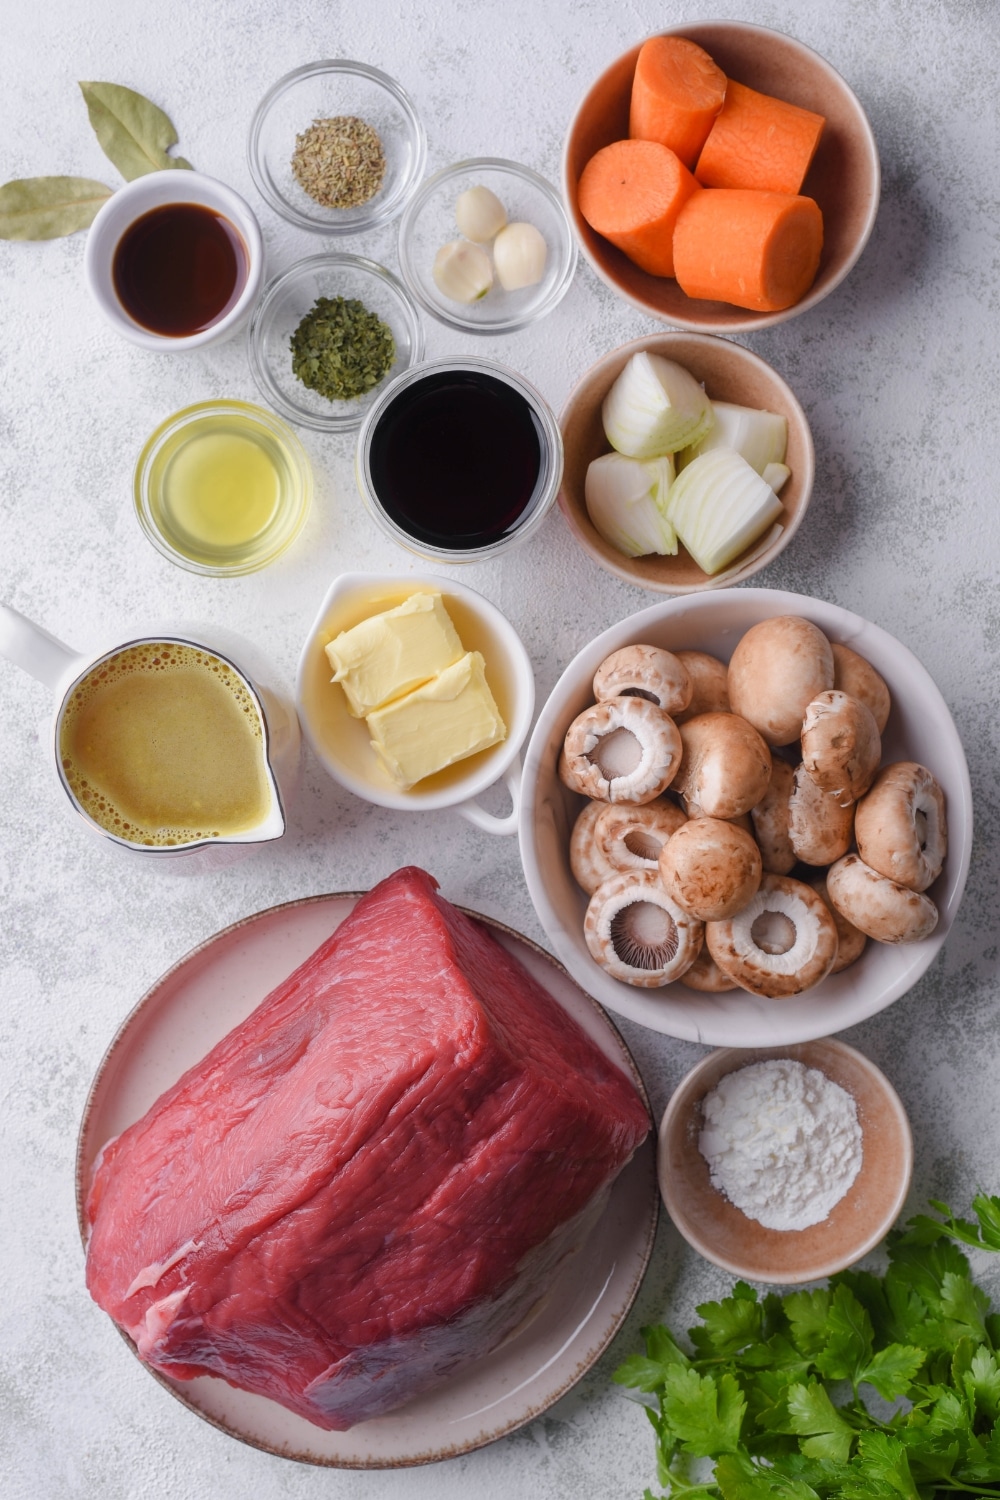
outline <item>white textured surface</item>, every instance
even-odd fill
[[[541,938],[511,841],[491,840],[447,811],[410,818],[355,801],[308,760],[289,838],[253,863],[186,883],[123,875],[68,824],[45,752],[49,707],[42,687],[0,662],[0,900],[0,1264],[0,1487],[7,1500],[325,1497],[347,1500],[635,1498],[654,1477],[649,1427],[606,1379],[645,1321],[666,1311],[683,1327],[701,1298],[720,1293],[730,1280],[686,1250],[667,1228],[629,1328],[578,1391],[518,1436],[462,1460],[399,1474],[316,1472],[246,1449],[193,1419],[141,1370],[84,1292],[71,1182],[75,1132],[89,1080],[115,1026],[147,984],[193,944],[240,915],[301,894],[366,886],[404,861],[422,862],[440,877],[445,894]],[[933,1193],[964,1207],[976,1185],[998,1190],[997,1062],[998,716],[998,311],[997,120],[991,70],[969,62],[997,56],[1000,14],[980,0],[917,9],[901,0],[746,0],[710,10],[792,30],[844,73],[869,111],[883,159],[883,203],[872,241],[851,278],[813,313],[746,340],[788,380],[810,415],[819,459],[812,508],[792,547],[754,582],[829,598],[880,623],[911,647],[943,689],[967,748],[978,805],[978,839],[966,901],[949,944],[912,994],[847,1036],[886,1071],[910,1111],[917,1150],[912,1204]],[[6,7],[0,74],[0,170],[5,177],[68,172],[116,180],[90,132],[76,80],[120,80],[154,97],[178,124],[183,155],[246,194],[258,209],[273,269],[318,248],[313,236],[284,227],[255,197],[244,161],[244,135],[255,103],[279,74],[318,56],[350,56],[382,66],[409,90],[428,128],[430,170],[470,154],[514,157],[557,181],[562,136],[580,94],[615,55],[661,24],[701,18],[700,6],[594,0],[323,3],[310,0],[55,1]],[[256,399],[240,341],[190,357],[149,355],[116,339],[82,295],[82,236],[42,245],[0,243],[0,596],[74,644],[93,645],[152,613],[223,622],[262,646],[290,679],[305,631],[334,574],[349,566],[416,574],[421,565],[379,538],[354,493],[350,441],[302,434],[317,471],[317,503],[297,548],[269,571],[236,581],[205,581],[171,568],[144,540],[131,513],[130,470],[147,433],[173,409],[213,394]],[[508,614],[532,652],[541,703],[567,659],[590,637],[650,599],[591,566],[554,513],[528,550],[460,574]],[[475,340],[427,323],[428,353],[485,352],[520,368],[558,409],[573,382],[600,353],[655,326],[623,306],[582,266],[565,302],[543,325],[506,339]],[[624,1024],[657,1109],[702,1050]],[[393,227],[350,246],[395,267]]]

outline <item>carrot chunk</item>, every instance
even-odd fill
[[[602,148],[586,165],[577,188],[580,212],[593,229],[617,246],[642,269],[656,276],[674,275],[673,234],[678,215],[691,196],[701,192],[698,182],[671,149],[654,142],[628,139]]]
[[[706,187],[730,189],[750,189],[798,195],[820,139],[826,121],[821,115],[761,93],[730,80],[723,106],[711,128],[694,171],[699,181]]]
[[[748,190],[707,189],[688,198],[678,217],[674,235],[675,276],[683,291],[691,298],[716,300],[756,311],[780,311],[797,303],[813,283],[818,267],[823,241],[823,216],[815,201],[807,197]]]
[[[727,77],[703,49],[686,39],[674,35],[649,38],[641,47],[636,66],[631,97],[629,132],[631,138],[657,142],[672,149],[687,167],[693,168],[726,96]]]

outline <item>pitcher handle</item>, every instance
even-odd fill
[[[0,603],[0,655],[26,671],[49,688],[55,691],[71,665],[83,659],[79,654],[6,604]]]
[[[477,827],[494,835],[511,835],[517,832],[520,804],[521,778],[522,774],[520,757],[516,756],[511,765],[504,774],[504,779],[512,800],[512,811],[504,818],[498,818],[481,807],[472,799],[456,805],[456,811]]]

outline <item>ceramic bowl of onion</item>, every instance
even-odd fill
[[[814,478],[814,450],[807,418],[794,394],[776,371],[748,349],[708,334],[667,333],[640,338],[613,350],[596,362],[573,388],[560,417],[566,460],[558,504],[575,538],[597,565],[630,583],[655,593],[680,594],[723,588],[747,580],[769,564],[788,545],[805,516]]]
[[[586,259],[600,278],[632,306],[679,328],[720,333],[751,332],[789,319],[817,305],[851,272],[872,233],[879,202],[880,170],[876,142],[862,106],[845,80],[820,56],[790,35],[746,22],[723,20],[679,25],[637,44],[609,65],[585,94],[569,128],[563,156],[563,186],[573,225]]]
[[[858,1051],[836,1040],[822,1039],[792,1047],[714,1050],[688,1073],[670,1099],[659,1132],[658,1173],[663,1202],[680,1233],[704,1257],[735,1275],[757,1282],[791,1285],[827,1277],[859,1260],[882,1240],[903,1207],[912,1174],[913,1148],[909,1122],[898,1095],[883,1073]]]
[[[834,604],[795,594],[747,587],[661,602],[614,625],[585,647],[566,668],[541,711],[526,752],[519,832],[526,883],[554,950],[579,983],[605,1006],[656,1031],[701,1043],[755,1047],[802,1043],[854,1025],[903,996],[923,975],[948,936],[964,890],[972,844],[972,792],[961,742],[940,690],[910,651],[885,631]]]

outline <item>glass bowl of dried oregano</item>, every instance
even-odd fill
[[[386,380],[400,374],[423,356],[423,334],[417,307],[404,286],[389,270],[366,258],[331,252],[307,257],[270,280],[252,315],[248,338],[249,361],[254,378],[266,402],[292,422],[321,432],[346,432],[357,428]]]
[[[254,113],[248,140],[248,163],[256,186],[269,205],[286,220],[306,230],[329,235],[361,234],[387,222],[400,213],[422,177],[426,155],[426,135],[409,97],[397,82],[381,71],[363,63],[340,59],[315,62],[286,74],[273,85]]]

